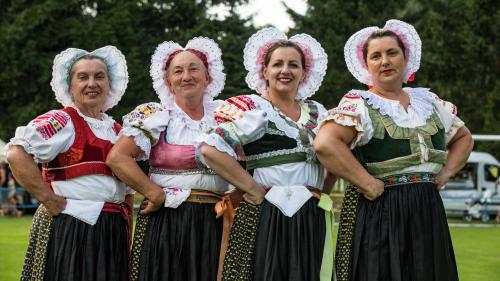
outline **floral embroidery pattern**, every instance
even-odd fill
[[[59,111],[53,110],[37,117],[33,122],[36,129],[45,140],[51,139],[50,138],[65,127],[67,123],[70,118],[68,114],[63,111]]]
[[[166,196],[166,197],[173,196],[177,195],[180,191],[182,191],[181,189],[177,188],[165,188],[163,189]]]
[[[237,155],[242,155],[242,149],[241,145],[236,136],[235,136],[228,130],[219,126],[218,128],[212,129],[209,133],[215,132],[217,134],[230,146],[231,146]]]
[[[227,102],[235,106],[241,110],[246,111],[254,109],[256,109],[256,107],[254,101],[250,98],[246,96],[235,96],[237,97],[232,97],[228,99],[227,98]]]
[[[313,129],[317,127],[317,120],[319,115],[318,113],[318,109],[316,105],[313,101],[307,100],[305,100],[309,107],[309,114],[310,118],[309,119],[305,125],[305,127],[309,129]]]
[[[452,114],[456,116],[457,114],[457,107],[454,105],[452,105],[452,109],[451,110]]]
[[[394,175],[386,177],[382,179],[381,179],[384,183],[385,186],[391,186],[405,184],[423,182],[435,182],[436,177],[434,174],[424,173],[412,173],[414,174],[398,175]]]
[[[216,121],[218,124],[228,122],[235,120],[240,119],[243,117],[242,113],[244,110],[237,106],[232,103],[226,102],[224,102],[218,107],[214,113],[214,117]]]
[[[348,104],[338,108],[338,110],[343,111],[356,112],[357,106],[356,104]]]
[[[160,105],[157,103],[147,103],[139,106],[134,110],[123,117],[123,120],[129,120],[129,122],[132,122],[138,120],[144,120],[146,119],[160,109]]]
[[[344,96],[345,98],[352,99],[360,99],[361,97],[358,93],[354,92],[350,92],[345,95]]]
[[[359,122],[358,119],[351,116],[340,113],[337,113],[330,118],[331,120],[332,118],[335,122],[344,126],[357,126]]]

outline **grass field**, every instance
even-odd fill
[[[500,280],[500,227],[492,227],[488,228],[478,227],[450,227],[458,265],[460,281],[496,281]],[[19,280],[24,256],[26,250],[31,220],[31,216],[25,216],[20,218],[14,218],[4,217],[0,218],[0,281],[6,281]]]

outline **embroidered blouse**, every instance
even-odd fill
[[[125,196],[135,192],[113,176],[94,174],[96,175],[85,175],[61,181],[51,181],[53,192],[66,198],[67,203],[65,209],[62,213],[72,216],[93,226],[98,219],[105,202],[121,203],[125,200]],[[5,151],[12,145],[21,145],[26,152],[32,155],[35,163],[43,163],[50,162],[60,154],[69,151],[75,139],[75,128],[70,116],[62,110],[53,110],[39,116],[24,126],[18,127],[14,136],[6,146]],[[88,125],[97,138],[115,143],[117,138],[114,127],[115,120],[102,112],[102,120],[91,118],[81,113],[76,107],[72,105]]]
[[[292,186],[296,185],[317,187],[321,189],[323,184],[323,168],[316,159],[312,146],[312,140],[318,128],[318,118],[327,111],[321,104],[313,101],[300,101],[301,113],[299,120],[295,122],[283,114],[268,101],[259,95],[245,95],[230,98],[216,110],[215,115],[218,125],[198,141],[215,147],[219,150],[232,156],[236,159],[246,162],[247,169],[252,170],[254,179],[260,184],[266,186]]]
[[[464,126],[463,121],[456,116],[457,112],[456,106],[449,102],[442,100],[435,94],[424,88],[404,88],[404,91],[408,93],[410,98],[410,104],[406,111],[398,101],[384,98],[368,91],[356,90],[351,91],[343,97],[338,106],[330,110],[324,122],[332,120],[341,125],[354,127],[357,132],[355,139],[350,145],[351,149],[357,147],[361,147],[369,143],[372,138],[378,134],[374,125],[374,121],[369,113],[375,111],[384,118],[388,116],[397,127],[424,130],[431,120],[435,120],[445,132],[445,145],[453,138],[460,127]],[[420,164],[410,166],[400,170],[396,173],[419,172],[427,172],[438,173],[442,166],[441,164],[429,161],[429,155],[433,152],[428,146],[425,141],[425,136],[420,130],[417,134],[421,159]]]
[[[61,110],[53,110],[39,116],[30,122],[25,126],[18,127],[14,136],[7,146],[14,145],[19,145],[23,147],[27,153],[33,155],[34,163],[44,163],[53,160],[58,154],[66,152],[72,145],[75,139],[75,131],[73,123],[69,115]],[[113,176],[99,175],[87,175],[63,181],[52,181],[52,187],[55,193],[70,199],[119,203],[123,202],[127,193],[133,193],[133,191],[120,181]],[[105,140],[115,143],[117,138],[114,128],[114,122],[113,118],[103,113],[102,120],[92,118],[83,114],[75,107],[78,113],[89,125],[96,137]]]
[[[136,160],[146,160],[150,158],[151,148],[158,144],[161,133],[165,132],[166,141],[168,144],[183,145],[194,145],[196,139],[203,133],[207,131],[216,124],[212,113],[221,101],[204,101],[204,115],[201,120],[193,120],[179,107],[175,103],[167,105],[162,105],[158,103],[148,103],[137,106],[134,110],[123,117],[123,126],[120,136],[132,136],[137,146],[142,149],[142,153]],[[225,192],[228,188],[228,184],[221,178],[215,174],[201,173],[194,173],[190,170],[185,173],[180,172],[175,174],[150,173],[150,179],[163,188],[198,189],[219,192]]]

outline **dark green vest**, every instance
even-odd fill
[[[317,160],[309,136],[314,138],[315,134],[312,129],[317,126],[318,109],[316,105],[310,101],[306,101],[310,109],[310,119],[304,127],[298,127],[295,123],[287,121],[289,125],[298,129],[299,133],[298,139],[289,138],[285,133],[280,131],[272,121],[269,121],[264,136],[257,140],[242,146],[246,157],[246,166],[247,170],[251,170],[258,168],[273,166],[282,164],[308,161],[311,162],[317,162]]]
[[[365,167],[370,174],[375,175],[385,175],[403,169],[407,167],[429,162],[433,163],[444,164],[446,159],[445,130],[438,116],[435,111],[428,119],[425,125],[414,128],[406,128],[397,126],[391,117],[382,114],[369,105],[364,101],[373,124],[374,132],[372,139],[365,145],[361,146],[355,148],[354,152],[357,158]],[[418,138],[419,133],[423,139]],[[424,147],[423,151],[421,145]]]

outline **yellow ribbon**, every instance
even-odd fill
[[[222,280],[222,276],[224,260],[225,255],[227,251],[230,232],[231,227],[234,220],[235,212],[231,200],[229,196],[224,196],[220,201],[216,203],[214,208],[216,212],[216,218],[223,216],[223,231],[221,239],[221,245],[219,257],[219,264],[217,277],[217,281]]]
[[[336,280],[334,269],[334,228],[333,230],[334,225],[333,202],[328,194],[322,193],[318,205],[318,207],[325,211],[325,237],[323,254],[321,267],[320,272],[320,281],[329,281]]]

